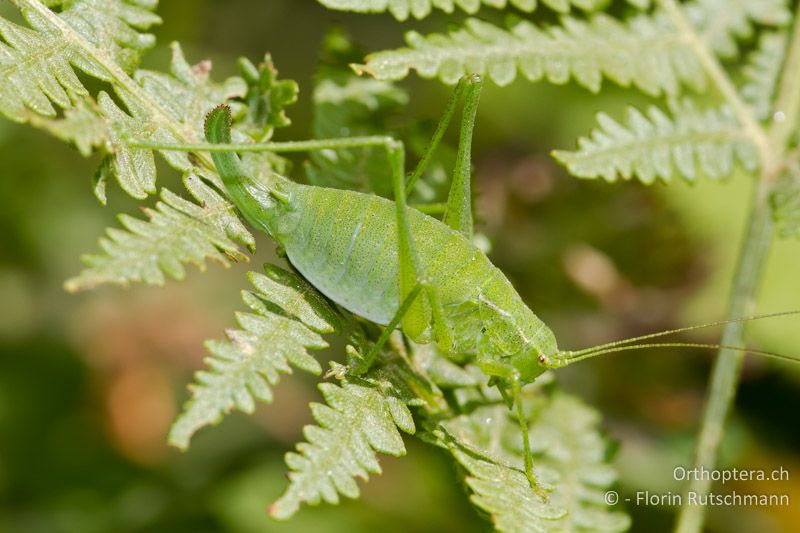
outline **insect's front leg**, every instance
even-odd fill
[[[516,415],[522,436],[525,474],[532,490],[545,501],[548,501],[548,496],[539,483],[533,470],[532,454],[530,444],[527,420],[522,403],[522,385],[519,373],[512,365],[504,363],[489,354],[480,354],[477,360],[478,365],[484,373],[498,379],[497,385],[502,395],[506,398],[510,388],[511,396],[511,407],[516,409]]]

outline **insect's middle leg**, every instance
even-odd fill
[[[405,154],[402,143],[397,142],[390,147],[388,155],[391,170],[396,211],[396,228],[398,236],[399,286],[400,301],[404,302],[408,296],[416,287],[427,285],[427,280],[421,275],[420,264],[417,254],[413,234],[410,227],[406,197],[405,176],[404,170]],[[426,293],[421,296],[413,299],[401,318],[402,329],[411,339],[418,339],[424,333],[431,321],[430,309]]]
[[[470,183],[472,135],[482,83],[478,75],[469,75],[460,80],[449,101],[445,112],[423,156],[406,184],[405,180],[404,165],[405,156],[402,144],[396,143],[388,147],[388,155],[391,172],[396,210],[396,223],[398,234],[398,249],[400,296],[403,303],[414,288],[420,287],[425,290],[413,300],[400,318],[403,331],[412,339],[418,339],[432,323],[435,338],[440,348],[445,352],[450,352],[454,345],[453,333],[445,319],[443,305],[437,293],[437,288],[430,283],[421,268],[408,218],[407,196],[412,190],[439,143],[451,119],[458,101],[464,94],[464,110],[456,165],[443,221],[470,238],[472,234],[471,189]]]

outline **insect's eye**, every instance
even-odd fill
[[[542,353],[541,352],[538,356],[538,360],[539,364],[543,365],[547,364],[548,360],[547,356]]]

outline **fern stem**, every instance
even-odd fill
[[[739,94],[733,82],[707,44],[691,25],[675,0],[657,0],[660,6],[692,49],[708,75],[744,129],[749,138],[753,141],[759,151],[762,167],[771,167],[774,163],[774,157],[770,141],[765,130],[758,122]]]
[[[791,135],[795,130],[800,112],[800,4],[795,12],[793,33],[776,99],[776,117],[766,142],[760,177],[753,193],[751,211],[734,278],[728,310],[728,319],[752,312],[773,235],[772,214],[768,202],[771,185],[786,167],[787,147]],[[703,421],[695,452],[695,466],[712,469],[717,461],[717,453],[723,434],[724,424],[735,396],[744,357],[743,353],[721,349],[715,362],[703,417]],[[680,511],[676,528],[676,533],[697,533],[702,530],[704,518],[704,506],[683,505]],[[744,323],[730,323],[724,328],[721,343],[739,345],[743,342]],[[711,480],[695,479],[689,485],[686,493],[707,494],[711,484]],[[663,6],[676,10],[678,6],[671,0],[662,0]],[[735,101],[741,102],[727,76],[720,67],[720,72],[736,95]],[[706,55],[712,54],[706,49]],[[723,93],[722,85],[718,85]]]
[[[731,297],[728,307],[727,317],[731,318],[752,313],[758,288],[770,246],[772,234],[772,221],[766,193],[766,183],[761,181],[753,195],[753,202],[734,277]],[[715,361],[703,416],[701,431],[696,445],[694,467],[713,469],[717,462],[717,452],[723,436],[725,422],[734,399],[745,353],[720,348]],[[682,505],[676,529],[677,533],[697,533],[702,531],[705,507],[697,505]],[[744,323],[738,322],[725,325],[720,343],[724,345],[743,345]],[[700,476],[690,483],[686,493],[708,494],[712,481]],[[684,502],[688,501],[688,497],[684,495]]]

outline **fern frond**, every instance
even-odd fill
[[[52,117],[56,115],[53,103],[67,111],[89,96],[73,69],[110,83],[125,109],[104,93],[98,94],[96,110],[106,129],[104,139],[92,138],[112,159],[111,168],[125,191],[139,199],[155,192],[155,170],[152,151],[127,148],[126,143],[133,139],[176,143],[201,141],[203,115],[214,106],[226,100],[234,107],[236,142],[250,142],[268,137],[274,127],[288,124],[282,109],[294,100],[297,91],[295,82],[277,80],[268,58],[258,69],[246,61],[240,62],[243,77],[232,77],[221,83],[213,83],[209,78],[210,63],[206,61],[192,67],[187,63],[179,46],[174,43],[170,75],[133,69],[142,53],[152,44],[152,37],[137,32],[160,20],[147,10],[155,7],[155,0],[77,0],[64,4],[65,8],[58,14],[36,0],[19,0],[20,8],[31,28],[25,28],[0,18],[0,34],[8,44],[0,47],[0,111],[15,120],[30,120],[33,115]],[[216,182],[210,157],[200,153],[194,163],[186,153],[162,152],[170,165],[182,172],[192,171]],[[70,138],[69,122],[31,120],[63,138]],[[255,127],[263,129],[256,140],[251,135]]]
[[[61,140],[74,145],[84,157],[90,156],[92,151],[102,146],[107,140],[107,124],[99,113],[96,103],[88,95],[78,99],[73,106],[64,111],[63,117],[57,118],[47,117],[35,114],[29,114],[28,119],[32,125],[46,131]]]
[[[756,2],[749,0],[695,0],[685,5],[687,15],[705,43],[720,56],[730,58],[738,56],[739,52],[737,40],[751,38],[755,31],[754,24],[765,26],[778,27],[787,25],[792,18],[786,0],[763,0]]]
[[[772,100],[782,67],[786,50],[787,38],[786,32],[765,32],[760,36],[758,47],[751,53],[743,70],[745,82],[741,89],[742,96],[759,119],[764,120],[769,119],[772,112]]]
[[[234,408],[250,414],[254,411],[256,399],[266,402],[272,401],[271,386],[276,384],[281,374],[292,373],[291,365],[315,375],[321,373],[321,365],[308,353],[328,346],[318,332],[332,332],[334,327],[320,310],[320,304],[307,299],[299,288],[305,283],[297,277],[270,265],[264,274],[251,272],[248,276],[255,290],[242,292],[242,298],[253,313],[237,313],[236,318],[240,328],[226,331],[228,340],[207,342],[206,347],[211,356],[205,359],[209,369],[196,373],[196,384],[191,386],[192,397],[170,430],[169,443],[185,450],[194,433],[204,426],[216,424]]]
[[[532,491],[523,472],[521,437],[517,424],[503,404],[480,407],[468,415],[463,415],[446,423],[447,430],[454,438],[448,439],[448,446],[456,459],[467,471],[467,484],[473,493],[471,499],[474,504],[489,514],[497,530],[511,532],[621,532],[628,529],[630,521],[626,515],[609,507],[603,498],[605,491],[616,481],[616,474],[607,462],[607,443],[598,430],[599,414],[575,397],[558,391],[547,397],[528,398],[525,405],[529,414],[531,444],[535,453],[534,464],[538,476],[544,484],[551,486],[550,501],[547,505]]]
[[[0,42],[0,112],[13,121],[24,122],[30,113],[53,117],[57,115],[52,103],[68,109],[79,97],[89,94],[73,70],[74,65],[101,78],[107,78],[100,66],[72,47],[70,43],[54,33],[38,32],[15,24],[0,17],[0,36],[4,42]]]
[[[566,511],[561,507],[544,503],[540,497],[532,491],[525,474],[518,469],[509,467],[456,448],[452,453],[454,457],[468,473],[466,484],[473,493],[470,499],[473,504],[488,514],[496,531],[513,533],[522,532],[540,533],[551,531],[570,531],[560,526],[560,521],[565,515]]]
[[[692,181],[702,174],[714,179],[729,175],[737,161],[750,172],[758,166],[758,153],[726,107],[699,110],[688,99],[670,106],[670,115],[652,105],[644,113],[633,107],[628,108],[627,122],[623,125],[604,113],[597,115],[598,126],[590,136],[579,138],[577,151],[554,151],[553,156],[566,166],[572,175],[584,178],[602,178],[610,182],[620,178],[629,179],[635,176],[644,183],[652,183],[657,179],[668,181],[676,177]]]
[[[413,68],[424,78],[437,77],[446,83],[454,83],[466,73],[485,74],[499,85],[506,85],[515,79],[518,71],[532,82],[544,79],[561,85],[571,79],[594,92],[600,89],[602,78],[606,77],[624,86],[634,85],[649,94],[677,94],[681,84],[700,90],[705,86],[705,77],[701,66],[690,48],[663,16],[640,14],[624,24],[602,13],[586,21],[563,16],[560,26],[543,29],[527,21],[520,21],[507,30],[476,19],[468,19],[462,28],[454,30],[449,35],[437,34],[423,36],[415,32],[406,33],[407,48],[375,53],[366,57],[366,64],[355,67],[380,79],[402,79]]]
[[[184,180],[186,188],[199,203],[190,202],[165,189],[154,209],[146,209],[147,221],[124,215],[118,217],[125,230],[111,228],[107,230],[107,237],[99,241],[104,254],[83,256],[83,260],[89,267],[65,283],[65,288],[72,292],[91,288],[104,283],[126,285],[132,282],[142,282],[153,285],[163,285],[166,276],[181,280],[185,275],[184,263],[191,263],[204,270],[206,259],[213,259],[224,265],[247,258],[239,249],[239,243],[253,249],[255,241],[236,216],[232,206],[194,174],[188,174]]]
[[[146,106],[135,94],[119,88],[117,93],[129,112],[123,111],[110,96],[101,93],[97,102],[100,113],[108,124],[107,140],[115,148],[109,159],[109,167],[124,189],[133,196],[142,197],[155,187],[156,171],[154,154],[152,150],[132,148],[127,145],[129,139],[147,139],[164,143],[175,143],[187,138],[202,139],[202,125],[206,112],[222,101],[228,101],[235,113],[234,138],[237,142],[252,142],[253,138],[243,132],[257,132],[260,137],[270,136],[275,126],[288,123],[283,114],[283,103],[294,101],[297,85],[289,81],[292,96],[287,99],[285,87],[268,114],[252,115],[243,98],[257,106],[262,98],[269,99],[274,86],[262,82],[260,75],[263,70],[275,71],[269,62],[257,69],[248,62],[239,63],[249,76],[255,70],[256,76],[252,83],[236,76],[221,83],[213,83],[209,78],[210,64],[204,61],[194,67],[187,63],[179,46],[174,43],[171,75],[141,70],[136,72],[135,79],[148,97]],[[105,253],[86,257],[89,268],[67,284],[72,289],[88,288],[104,282],[124,284],[139,282],[161,285],[167,276],[182,280],[184,273],[183,263],[192,263],[202,268],[206,259],[213,259],[226,266],[231,261],[247,260],[235,243],[245,244],[252,252],[254,248],[254,238],[237,218],[233,206],[206,185],[199,186],[200,180],[195,178],[196,186],[194,190],[186,183],[191,193],[203,203],[200,207],[187,202],[178,203],[177,197],[168,193],[173,210],[162,204],[149,223],[123,216],[121,220],[127,231],[109,230],[109,238],[100,241]],[[221,186],[211,163],[203,165],[185,152],[160,151],[172,167]],[[250,154],[242,161],[255,177],[274,168],[284,170],[285,160],[273,154]]]
[[[327,404],[311,404],[312,413],[319,426],[306,426],[303,431],[307,442],[298,444],[297,451],[286,454],[290,484],[282,496],[270,506],[269,512],[275,519],[289,519],[304,504],[316,505],[322,501],[334,504],[338,503],[341,495],[351,498],[358,498],[359,490],[355,477],[367,479],[369,474],[379,474],[381,469],[375,452],[396,456],[405,455],[405,448],[398,428],[412,435],[416,430],[410,411],[399,397],[390,390],[383,390],[379,384],[365,380],[352,381],[344,380],[343,384],[321,383],[319,388]]]
[[[290,81],[288,89],[279,81],[281,97],[267,102],[271,111],[254,117],[244,99],[257,104],[260,98],[271,98],[272,85],[262,83],[261,71],[272,68],[268,62],[259,69],[246,62],[241,65],[258,74],[252,84],[236,76],[221,83],[212,82],[209,76],[210,64],[204,61],[194,67],[187,63],[179,46],[174,43],[170,75],[140,69],[134,75],[133,86],[115,87],[126,111],[108,94],[100,92],[96,104],[87,96],[66,112],[63,119],[36,118],[31,122],[75,143],[85,153],[98,146],[110,150],[97,174],[96,193],[104,202],[104,186],[108,175],[115,175],[123,189],[136,198],[143,198],[156,189],[156,165],[153,151],[128,147],[129,139],[146,139],[167,143],[201,139],[205,113],[220,102],[228,100],[235,113],[235,138],[237,142],[253,142],[245,132],[258,131],[260,136],[268,136],[276,126],[287,124],[282,105],[294,100],[296,85]],[[193,263],[201,267],[207,257],[226,264],[231,260],[246,259],[237,246],[237,242],[252,248],[254,239],[238,220],[230,204],[206,185],[201,185],[198,177],[219,185],[219,180],[210,161],[203,162],[203,156],[191,157],[188,153],[163,151],[163,155],[171,166],[192,176],[186,183],[190,193],[204,203],[200,206],[184,201],[168,191],[162,193],[163,200],[154,211],[148,211],[149,222],[122,215],[121,220],[126,230],[112,229],[101,244],[105,254],[86,256],[90,268],[66,283],[70,290],[89,288],[105,282],[125,284],[136,281],[162,285],[167,275],[180,280],[184,275],[183,263]],[[285,160],[272,154],[248,155],[244,163],[261,173],[286,164]]]
[[[142,54],[155,44],[154,36],[140,32],[160,22],[160,18],[151,12],[157,2],[148,0],[76,0],[67,4],[60,14],[52,13],[39,2],[20,0],[20,10],[31,28],[26,28],[0,17],[0,113],[15,121],[24,122],[33,114],[49,117],[57,115],[54,104],[63,109],[70,109],[80,98],[88,93],[76,74],[77,70],[104,81],[111,81],[113,76],[99,58],[107,58],[124,72],[131,72],[138,64]],[[64,34],[65,27],[83,42],[92,43],[92,50],[82,48],[75,40]],[[42,16],[43,10],[50,14],[50,18]]]
[[[144,70],[137,71],[133,77],[146,94],[150,103],[144,106],[136,95],[118,87],[117,93],[127,109],[126,113],[110,96],[101,92],[98,98],[98,108],[109,123],[108,141],[114,148],[112,154],[112,167],[121,187],[134,198],[144,198],[155,189],[156,173],[154,152],[149,149],[130,148],[127,144],[131,139],[148,140],[165,143],[179,143],[183,137],[202,139],[202,123],[207,112],[221,102],[243,97],[247,91],[247,86],[241,78],[233,77],[220,84],[214,83],[209,79],[210,63],[204,61],[193,67],[187,63],[178,44],[173,42],[170,75]],[[162,155],[172,167],[182,172],[199,172],[205,177],[211,178],[214,174],[206,167],[199,167],[187,152],[161,151]]]
[[[61,18],[97,48],[105,53],[126,72],[131,73],[139,66],[142,55],[155,45],[155,36],[143,32],[161,23],[160,17],[153,12],[158,4],[158,0],[73,0],[64,4],[66,8],[59,14]]]
[[[502,9],[512,6],[524,12],[533,12],[537,6],[537,0],[318,0],[321,4],[330,9],[363,13],[378,13],[389,12],[397,19],[404,22],[410,15],[417,19],[426,18],[434,8],[451,14],[456,7],[470,14],[474,14],[483,6]],[[541,2],[557,12],[565,13],[569,11],[571,6],[587,11],[591,11],[604,4],[604,0],[541,0]]]

